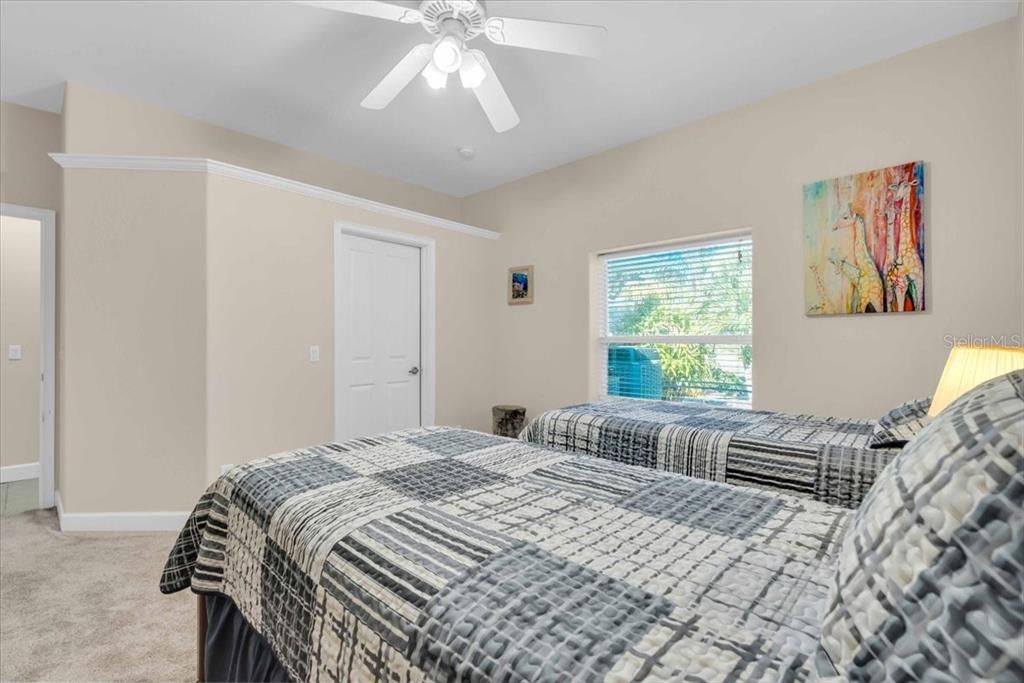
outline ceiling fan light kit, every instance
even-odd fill
[[[420,72],[432,89],[446,88],[449,75],[458,71],[462,87],[472,89],[494,130],[502,133],[518,125],[520,118],[482,50],[467,49],[466,43],[479,35],[485,35],[492,43],[580,56],[596,57],[600,55],[606,33],[604,27],[514,18],[488,17],[482,0],[423,0],[418,10],[375,0],[294,0],[302,4],[410,24],[419,23],[427,32],[439,37],[434,42],[417,45],[398,63],[364,99],[360,105],[369,109],[384,109]]]
[[[482,64],[482,59],[483,53],[478,50],[467,50],[464,55],[459,71],[460,79],[463,87],[472,89],[478,87],[486,77],[486,72]]]
[[[449,74],[448,72],[437,67],[434,61],[431,59],[421,73],[427,82],[430,88],[435,89],[442,89],[446,87]]]
[[[458,70],[462,63],[464,46],[462,41],[453,34],[449,34],[441,38],[434,46],[432,57],[432,63],[440,70],[450,74]]]

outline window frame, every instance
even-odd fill
[[[675,345],[723,345],[750,346],[753,354],[754,341],[753,318],[753,232],[749,229],[694,238],[679,240],[651,245],[600,252],[596,254],[598,272],[597,283],[597,309],[596,313],[597,331],[596,342],[597,356],[597,392],[600,399],[619,397],[608,393],[608,348],[613,344],[630,345],[670,344]],[[708,247],[735,242],[744,240],[750,240],[751,262],[751,334],[732,335],[608,335],[608,262],[613,259],[626,258]],[[754,387],[752,371],[749,386],[749,407],[753,408]],[[717,402],[723,399],[709,398],[693,398],[688,400]],[[748,401],[737,401],[745,406]]]

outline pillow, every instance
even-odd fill
[[[883,471],[854,517],[839,550],[814,666],[819,677],[861,681],[906,680],[953,681],[1024,681],[1024,620],[1020,600],[1024,586],[1024,371],[1017,371],[985,383],[959,398],[929,424]]]
[[[870,448],[901,447],[908,442],[932,420],[927,415],[933,397],[929,397],[906,402],[889,411],[879,419],[873,429],[869,444]]]

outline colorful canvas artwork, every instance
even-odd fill
[[[922,311],[926,305],[923,201],[925,188],[923,162],[918,161],[808,184],[803,187],[803,218],[805,265],[805,311],[810,315],[851,314]]]

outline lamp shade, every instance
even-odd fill
[[[982,347],[958,346],[953,348],[948,358],[928,412],[929,417],[937,415],[946,407],[960,396],[977,386],[991,379],[1015,370],[1024,369],[1024,348],[988,346]]]

